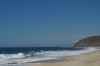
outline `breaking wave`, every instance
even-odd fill
[[[50,51],[44,51],[36,52],[32,51],[27,54],[23,53],[13,54],[0,54],[0,64],[5,64],[15,62],[19,63],[30,62],[42,60],[54,59],[64,57],[76,55],[78,55],[91,52],[95,51],[99,50],[98,49],[90,47],[91,48],[85,48],[81,50],[71,50],[73,51],[68,50],[64,50]]]

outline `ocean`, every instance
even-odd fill
[[[91,52],[95,51],[99,50],[98,49],[91,47],[85,48],[81,48],[67,47],[7,47],[9,48],[5,47],[7,48],[0,48],[0,65],[2,65],[7,64],[5,65],[10,64],[14,62],[21,64],[19,63],[33,62],[43,60],[47,60],[61,58],[71,56],[78,55]]]

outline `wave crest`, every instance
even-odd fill
[[[7,59],[20,58],[24,58],[25,57],[24,53],[20,53],[16,54],[0,54],[0,59]]]

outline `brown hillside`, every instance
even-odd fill
[[[100,46],[100,36],[94,36],[86,38],[80,40],[76,43],[75,43],[74,47],[91,47],[96,46]]]

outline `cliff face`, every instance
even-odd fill
[[[91,37],[85,38],[80,40],[76,43],[75,43],[74,47],[89,47],[100,46],[100,36],[93,36]]]

